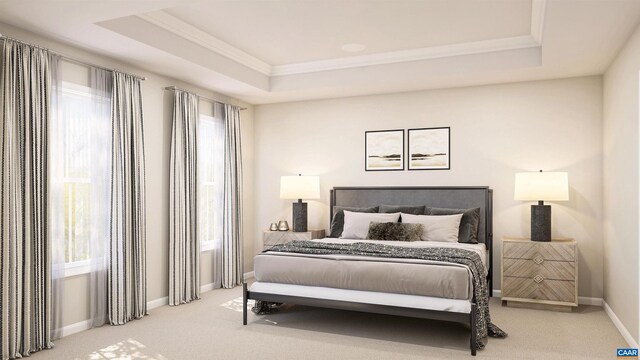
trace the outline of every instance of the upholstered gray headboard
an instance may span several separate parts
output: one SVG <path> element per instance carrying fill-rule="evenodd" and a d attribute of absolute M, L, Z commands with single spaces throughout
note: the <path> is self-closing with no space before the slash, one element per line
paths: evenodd
<path fill-rule="evenodd" d="M 473 208 L 480 208 L 480 219 L 478 235 L 478 242 L 485 244 L 491 259 L 493 259 L 492 250 L 492 190 L 486 186 L 475 186 L 471 187 L 336 187 L 331 190 L 330 199 L 330 221 L 332 220 L 334 206 L 345 206 L 360 207 L 377 206 L 382 204 L 391 205 L 424 205 L 432 207 L 464 209 Z M 490 260 L 489 265 L 489 279 L 491 283 L 492 264 Z"/>

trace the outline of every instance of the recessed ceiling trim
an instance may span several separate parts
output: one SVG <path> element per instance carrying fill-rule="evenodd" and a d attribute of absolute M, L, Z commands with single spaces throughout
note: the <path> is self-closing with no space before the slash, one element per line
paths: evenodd
<path fill-rule="evenodd" d="M 280 76 L 316 72 L 395 63 L 413 61 L 425 60 L 456 56 L 520 49 L 541 46 L 531 35 L 465 43 L 430 47 L 373 54 L 299 63 L 276 66 L 272 67 L 271 76 Z"/>
<path fill-rule="evenodd" d="M 181 37 L 222 55 L 265 75 L 270 75 L 272 66 L 265 62 L 225 42 L 163 11 L 156 11 L 137 15 L 139 18 L 173 33 Z"/>
<path fill-rule="evenodd" d="M 273 66 L 251 55 L 216 37 L 209 34 L 174 16 L 161 10 L 142 14 L 136 16 L 156 26 L 160 27 L 196 44 L 215 52 L 267 76 L 281 76 L 335 70 L 412 61 L 427 60 L 447 57 L 469 55 L 491 52 L 514 50 L 541 46 L 544 24 L 544 19 L 547 0 L 531 0 L 531 34 L 520 36 L 421 48 L 338 58 Z"/>
<path fill-rule="evenodd" d="M 531 36 L 540 44 L 542 44 L 543 31 L 544 27 L 544 22 L 546 7 L 546 0 L 532 0 L 531 21 Z"/>
<path fill-rule="evenodd" d="M 546 6 L 546 0 L 531 0 L 531 31 L 530 35 L 448 45 L 427 47 L 423 48 L 348 57 L 282 65 L 272 67 L 271 76 L 280 76 L 343 69 L 366 66 L 387 64 L 410 61 L 426 60 L 454 56 L 469 55 L 489 52 L 513 50 L 541 46 Z"/>

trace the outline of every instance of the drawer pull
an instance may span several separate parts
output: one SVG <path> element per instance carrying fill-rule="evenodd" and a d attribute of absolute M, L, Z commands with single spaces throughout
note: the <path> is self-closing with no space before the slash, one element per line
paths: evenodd
<path fill-rule="evenodd" d="M 537 256 L 533 259 L 534 263 L 537 263 L 535 264 L 540 265 L 543 261 L 544 263 L 544 259 L 538 255 L 539 256 Z"/>
<path fill-rule="evenodd" d="M 544 281 L 544 277 L 543 277 L 540 275 L 536 275 L 533 279 L 535 282 L 539 284 L 540 283 L 543 281 Z"/>

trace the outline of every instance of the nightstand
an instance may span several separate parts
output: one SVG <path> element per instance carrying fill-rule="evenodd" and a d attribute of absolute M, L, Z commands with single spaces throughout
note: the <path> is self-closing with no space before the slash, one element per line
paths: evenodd
<path fill-rule="evenodd" d="M 503 237 L 502 242 L 502 294 L 503 305 L 530 307 L 571 312 L 573 307 L 578 306 L 578 258 L 576 241 L 572 239 L 555 239 L 549 242 L 538 242 L 527 239 Z"/>
<path fill-rule="evenodd" d="M 274 245 L 287 243 L 288 242 L 298 240 L 304 240 L 321 239 L 325 237 L 325 230 L 312 230 L 305 232 L 279 231 L 263 231 L 263 251 L 270 247 Z"/>

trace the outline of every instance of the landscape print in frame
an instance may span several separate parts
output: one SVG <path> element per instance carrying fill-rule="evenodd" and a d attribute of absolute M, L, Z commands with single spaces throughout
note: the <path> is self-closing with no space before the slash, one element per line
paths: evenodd
<path fill-rule="evenodd" d="M 408 170 L 446 170 L 450 169 L 450 127 L 439 127 L 435 128 L 430 128 L 408 129 L 408 147 L 409 151 L 408 166 Z"/>
<path fill-rule="evenodd" d="M 365 171 L 385 171 L 404 170 L 404 130 L 382 130 L 378 131 L 365 131 Z"/>

